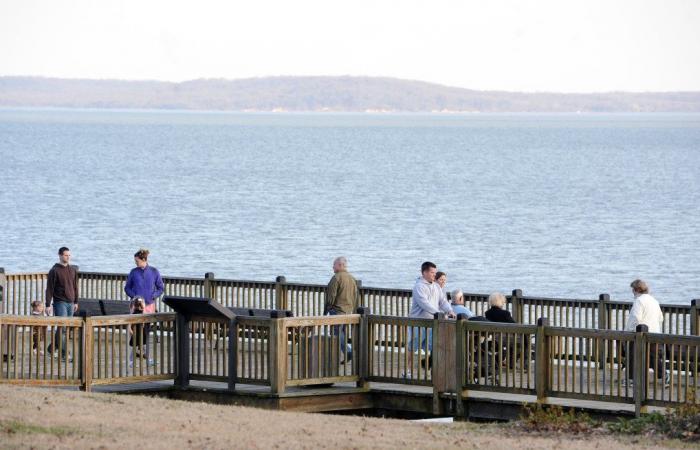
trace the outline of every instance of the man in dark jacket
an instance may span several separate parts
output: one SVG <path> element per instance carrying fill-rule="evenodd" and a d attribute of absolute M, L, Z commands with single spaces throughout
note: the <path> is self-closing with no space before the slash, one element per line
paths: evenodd
<path fill-rule="evenodd" d="M 333 263 L 333 267 L 334 275 L 329 282 L 326 293 L 325 306 L 325 313 L 331 315 L 353 314 L 358 307 L 360 295 L 356 280 L 347 270 L 347 262 L 346 258 L 341 256 L 335 259 Z M 341 351 L 346 355 L 346 361 L 352 360 L 352 350 L 351 346 L 347 341 L 351 339 L 347 334 L 347 325 L 333 326 L 333 334 L 338 336 Z"/>
<path fill-rule="evenodd" d="M 75 266 L 70 265 L 71 252 L 67 247 L 61 247 L 58 252 L 59 260 L 51 269 L 48 274 L 45 301 L 46 308 L 49 315 L 53 312 L 54 316 L 72 317 L 78 308 L 78 274 Z M 57 327 L 55 335 L 52 344 L 51 352 L 55 354 L 58 350 L 57 346 L 60 338 L 61 355 L 65 360 L 66 354 L 66 332 L 65 327 Z"/>

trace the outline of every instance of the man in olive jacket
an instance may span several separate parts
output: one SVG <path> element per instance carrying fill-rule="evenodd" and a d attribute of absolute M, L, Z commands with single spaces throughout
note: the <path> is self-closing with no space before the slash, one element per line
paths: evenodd
<path fill-rule="evenodd" d="M 351 314 L 355 312 L 359 303 L 359 291 L 356 280 L 347 270 L 347 262 L 346 258 L 341 256 L 335 259 L 333 263 L 333 267 L 334 275 L 329 282 L 326 293 L 325 308 L 325 313 L 329 315 L 336 315 Z M 333 326 L 333 334 L 338 336 L 340 348 L 346 357 L 346 361 L 352 360 L 352 350 L 351 345 L 346 342 L 352 338 L 347 335 L 347 325 Z"/>
<path fill-rule="evenodd" d="M 326 314 L 352 314 L 357 310 L 359 299 L 359 292 L 355 278 L 347 271 L 347 261 L 345 257 L 339 257 L 334 260 L 333 265 L 334 275 L 328 284 L 326 295 L 325 310 Z"/>

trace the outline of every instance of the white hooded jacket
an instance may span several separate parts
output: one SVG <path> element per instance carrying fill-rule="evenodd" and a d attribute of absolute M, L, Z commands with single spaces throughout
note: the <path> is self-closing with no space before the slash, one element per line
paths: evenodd
<path fill-rule="evenodd" d="M 637 325 L 643 324 L 647 326 L 650 333 L 662 333 L 663 314 L 657 300 L 652 296 L 648 294 L 641 294 L 635 298 L 632 308 L 629 314 L 626 326 L 624 331 L 635 331 Z"/>
<path fill-rule="evenodd" d="M 437 282 L 429 283 L 422 276 L 417 278 L 416 282 L 413 289 L 411 309 L 409 315 L 411 317 L 432 319 L 434 314 L 441 311 L 447 313 L 453 313 L 452 307 L 448 301 L 444 292 L 440 287 Z"/>

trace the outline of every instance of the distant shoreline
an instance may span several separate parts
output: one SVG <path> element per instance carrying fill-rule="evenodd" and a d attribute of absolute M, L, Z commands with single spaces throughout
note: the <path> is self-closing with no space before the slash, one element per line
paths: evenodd
<path fill-rule="evenodd" d="M 509 111 L 497 112 L 444 112 L 398 111 L 376 112 L 350 111 L 256 111 L 226 110 L 187 109 L 128 108 L 92 107 L 36 106 L 0 106 L 0 112 L 59 112 L 63 111 L 78 112 L 133 113 L 145 114 L 154 113 L 231 115 L 288 116 L 331 116 L 335 115 L 360 116 L 377 116 L 381 117 L 398 116 L 410 116 L 415 117 L 424 116 L 447 117 L 470 116 L 545 116 L 580 117 L 627 116 L 635 117 L 646 116 L 700 116 L 700 111 L 680 112 L 673 111 L 641 112 L 530 112 Z"/>
<path fill-rule="evenodd" d="M 409 113 L 451 115 L 460 115 L 494 113 L 558 113 L 581 114 L 614 113 L 700 113 L 700 92 L 634 92 L 576 93 L 481 91 L 446 86 L 418 81 L 379 77 L 330 77 L 269 77 L 232 80 L 208 79 L 179 82 L 69 79 L 30 77 L 0 77 L 0 108 L 37 107 L 155 110 L 212 111 L 247 113 L 339 113 L 394 114 Z"/>

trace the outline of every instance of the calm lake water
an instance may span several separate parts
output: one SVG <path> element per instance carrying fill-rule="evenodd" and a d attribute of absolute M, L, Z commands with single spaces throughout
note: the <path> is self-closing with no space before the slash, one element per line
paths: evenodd
<path fill-rule="evenodd" d="M 168 275 L 199 275 L 211 270 L 217 277 L 270 280 L 281 274 L 294 281 L 326 283 L 334 256 L 347 255 L 351 270 L 368 286 L 411 287 L 423 260 L 431 260 L 448 273 L 450 287 L 476 292 L 522 288 L 525 294 L 592 298 L 605 291 L 618 299 L 629 299 L 629 282 L 638 277 L 647 279 L 660 302 L 687 303 L 700 295 L 700 115 L 375 115 L 353 114 L 237 114 L 147 111 L 33 110 L 0 110 L 0 214 L 1 220 L 0 264 L 7 272 L 46 270 L 54 263 L 58 246 L 67 245 L 83 270 L 126 272 L 133 266 L 132 254 L 142 245 L 152 250 L 152 263 Z"/>

